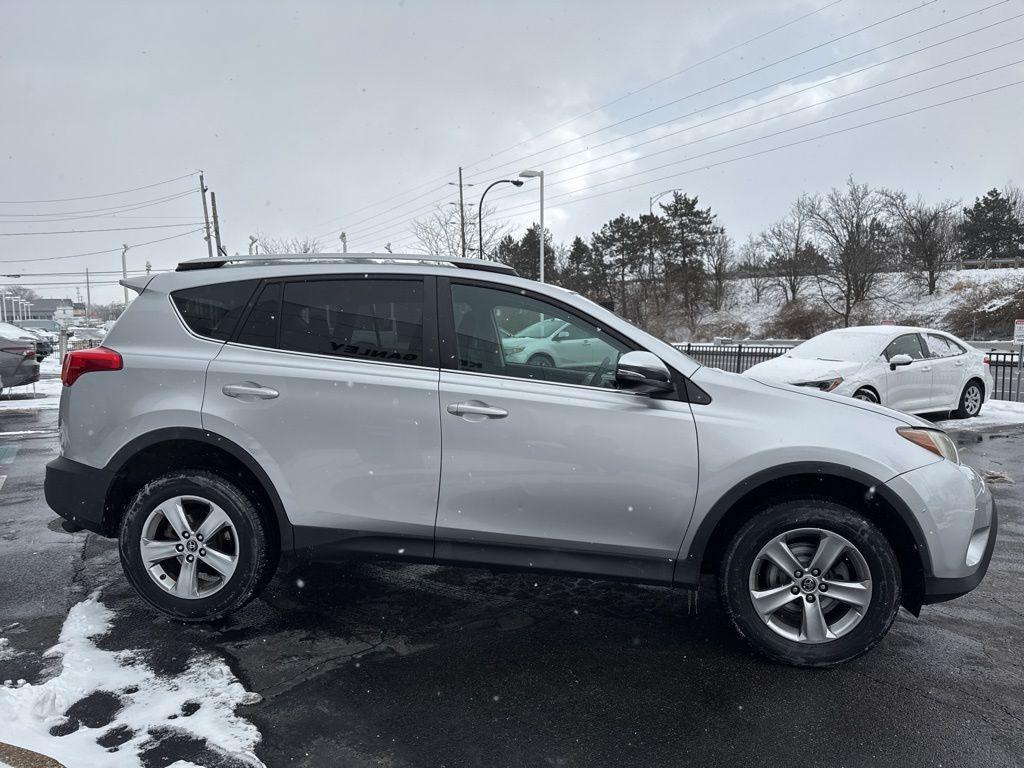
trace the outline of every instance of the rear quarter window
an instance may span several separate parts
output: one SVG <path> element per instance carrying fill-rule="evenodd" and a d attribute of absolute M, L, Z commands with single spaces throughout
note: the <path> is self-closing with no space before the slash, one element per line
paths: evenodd
<path fill-rule="evenodd" d="M 221 283 L 174 291 L 171 295 L 177 309 L 188 328 L 195 334 L 221 341 L 227 341 L 231 336 L 256 286 L 256 280 Z"/>

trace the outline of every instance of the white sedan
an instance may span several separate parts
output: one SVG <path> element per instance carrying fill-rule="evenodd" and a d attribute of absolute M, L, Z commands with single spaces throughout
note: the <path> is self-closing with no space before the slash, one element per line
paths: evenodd
<path fill-rule="evenodd" d="M 760 381 L 816 387 L 820 390 L 880 404 L 909 413 L 950 411 L 960 418 L 977 416 L 993 385 L 986 355 L 948 333 L 924 328 L 891 326 L 862 326 L 829 331 L 800 344 L 782 356 L 756 365 L 745 371 L 745 375 Z"/>

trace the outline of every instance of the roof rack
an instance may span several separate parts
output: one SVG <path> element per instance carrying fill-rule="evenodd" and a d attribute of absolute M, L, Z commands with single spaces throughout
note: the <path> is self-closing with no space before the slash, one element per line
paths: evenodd
<path fill-rule="evenodd" d="M 185 271 L 218 268 L 228 264 L 236 263 L 255 266 L 302 263 L 333 263 L 412 262 L 449 265 L 460 268 L 494 272 L 512 275 L 519 274 L 510 266 L 491 260 L 419 254 L 363 253 L 329 254 L 318 253 L 314 254 L 264 254 L 211 258 L 199 258 L 180 262 L 175 271 Z"/>

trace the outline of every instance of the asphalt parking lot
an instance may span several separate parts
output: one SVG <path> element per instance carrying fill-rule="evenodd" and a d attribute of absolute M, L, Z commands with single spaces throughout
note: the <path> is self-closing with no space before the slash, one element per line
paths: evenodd
<path fill-rule="evenodd" d="M 112 630 L 98 642 L 103 649 L 136 649 L 159 674 L 175 675 L 205 652 L 224 660 L 257 701 L 237 710 L 263 734 L 256 755 L 269 766 L 524 766 L 749 765 L 907 766 L 1020 765 L 1024 760 L 1024 566 L 1024 430 L 960 436 L 963 460 L 990 473 L 1001 516 L 1000 536 L 988 578 L 977 591 L 955 602 L 926 608 L 919 619 L 902 612 L 888 638 L 868 656 L 836 670 L 809 672 L 769 664 L 750 654 L 727 628 L 708 584 L 699 594 L 589 580 L 503 574 L 423 565 L 363 564 L 311 568 L 278 576 L 262 597 L 219 626 L 185 626 L 155 616 L 136 598 L 122 578 L 114 543 L 83 533 L 65 534 L 42 499 L 43 465 L 56 454 L 55 411 L 0 413 L 0 557 L 0 631 L 17 654 L 0 658 L 0 680 L 37 679 L 47 674 L 41 652 L 54 643 L 70 607 L 96 590 L 114 615 Z M 180 758 L 204 765 L 235 765 L 237 761 L 169 729 L 141 755 L 145 765 L 168 765 Z M 100 699 L 80 706 L 77 715 L 103 726 L 105 704 Z"/>

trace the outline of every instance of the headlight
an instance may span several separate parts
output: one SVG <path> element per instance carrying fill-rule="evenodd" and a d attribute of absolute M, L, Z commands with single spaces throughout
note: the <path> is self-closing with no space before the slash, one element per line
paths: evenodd
<path fill-rule="evenodd" d="M 952 439 L 945 433 L 940 430 L 934 429 L 910 427 L 900 427 L 896 430 L 901 436 L 929 451 L 956 464 L 960 463 L 957 449 Z"/>
<path fill-rule="evenodd" d="M 525 350 L 525 346 L 519 345 L 521 346 L 515 346 L 507 348 L 506 353 L 509 354 L 519 354 Z"/>
<path fill-rule="evenodd" d="M 795 386 L 814 387 L 826 392 L 834 391 L 843 381 L 843 377 L 836 377 L 836 378 L 817 381 L 803 382 L 795 383 Z"/>

